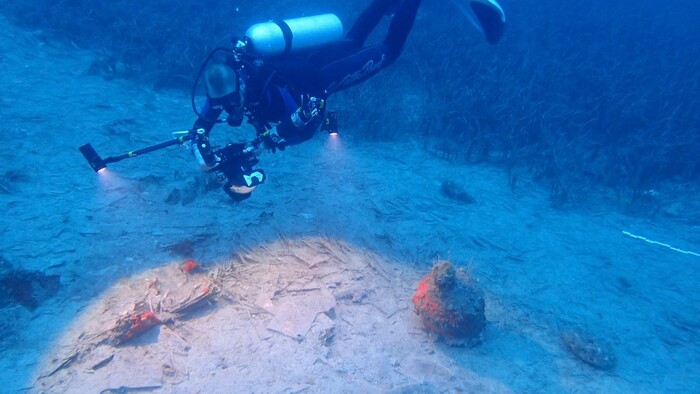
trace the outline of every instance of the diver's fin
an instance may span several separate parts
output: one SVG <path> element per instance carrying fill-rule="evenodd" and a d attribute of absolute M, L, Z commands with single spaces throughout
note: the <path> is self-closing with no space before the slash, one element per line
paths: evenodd
<path fill-rule="evenodd" d="M 500 41 L 505 29 L 505 14 L 503 10 L 496 0 L 452 0 L 452 2 L 470 21 L 476 28 L 483 33 L 487 41 L 491 44 L 495 44 Z"/>

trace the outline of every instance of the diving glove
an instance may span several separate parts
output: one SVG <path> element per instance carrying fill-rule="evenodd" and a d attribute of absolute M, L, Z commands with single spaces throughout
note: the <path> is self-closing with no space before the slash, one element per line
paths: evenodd
<path fill-rule="evenodd" d="M 301 97 L 301 106 L 291 115 L 291 119 L 294 126 L 298 128 L 304 127 L 319 117 L 323 112 L 325 101 L 319 98 L 306 95 Z"/>
<path fill-rule="evenodd" d="M 279 135 L 277 131 L 277 127 L 273 127 L 267 131 L 264 135 L 263 142 L 266 148 L 273 153 L 275 153 L 277 149 L 284 151 L 288 142 L 284 138 Z"/>
<path fill-rule="evenodd" d="M 183 146 L 189 148 L 196 159 L 201 170 L 208 173 L 218 167 L 221 162 L 221 157 L 212 150 L 209 140 L 206 136 L 203 129 L 200 128 L 194 131 L 182 131 L 173 133 L 173 137 L 180 139 L 185 135 L 194 134 L 194 137 L 188 140 L 182 142 Z"/>

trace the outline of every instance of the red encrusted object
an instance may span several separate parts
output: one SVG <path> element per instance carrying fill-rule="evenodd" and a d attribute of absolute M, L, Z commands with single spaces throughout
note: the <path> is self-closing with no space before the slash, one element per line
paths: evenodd
<path fill-rule="evenodd" d="M 195 261 L 191 259 L 187 259 L 183 264 L 181 267 L 182 271 L 188 274 L 196 270 L 199 266 L 199 264 Z"/>
<path fill-rule="evenodd" d="M 435 333 L 451 345 L 462 345 L 473 346 L 480 342 L 481 333 L 486 323 L 485 314 L 485 306 L 483 294 L 476 284 L 464 270 L 454 268 L 450 262 L 440 261 L 433 268 L 431 272 L 419 284 L 413 299 L 416 311 L 427 329 Z"/>
<path fill-rule="evenodd" d="M 141 313 L 134 316 L 129 317 L 128 325 L 129 327 L 124 336 L 124 340 L 128 340 L 140 335 L 156 325 L 160 324 L 160 321 L 152 311 L 147 311 Z"/>
<path fill-rule="evenodd" d="M 108 331 L 108 342 L 115 346 L 120 345 L 134 338 L 139 336 L 149 330 L 153 327 L 161 323 L 161 322 L 152 311 L 147 310 L 143 311 L 137 311 L 143 307 L 142 305 L 137 305 L 134 311 L 118 319 L 114 326 Z"/>

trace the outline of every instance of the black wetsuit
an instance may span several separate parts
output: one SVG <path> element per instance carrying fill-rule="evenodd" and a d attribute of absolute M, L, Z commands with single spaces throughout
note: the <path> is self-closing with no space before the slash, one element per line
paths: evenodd
<path fill-rule="evenodd" d="M 299 128 L 294 126 L 289 117 L 300 107 L 302 94 L 325 99 L 331 94 L 363 82 L 394 62 L 400 54 L 414 22 L 421 0 L 374 0 L 362 13 L 343 40 L 310 52 L 266 61 L 263 70 L 256 71 L 255 75 L 245 75 L 247 110 L 252 113 L 252 118 L 257 127 L 275 123 L 279 134 L 290 145 L 300 143 L 311 138 L 320 125 L 320 120 Z M 364 42 L 383 17 L 390 12 L 394 12 L 386 38 L 380 43 L 365 47 Z M 195 128 L 205 128 L 207 136 L 222 111 L 221 107 L 213 105 L 208 101 L 200 112 L 205 115 L 196 122 Z"/>

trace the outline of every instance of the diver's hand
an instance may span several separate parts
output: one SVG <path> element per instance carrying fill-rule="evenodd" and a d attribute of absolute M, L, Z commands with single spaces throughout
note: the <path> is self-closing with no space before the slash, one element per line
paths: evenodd
<path fill-rule="evenodd" d="M 222 160 L 220 156 L 215 153 L 212 149 L 208 138 L 201 133 L 198 130 L 195 137 L 192 141 L 191 146 L 192 152 L 196 159 L 202 171 L 209 172 L 217 168 L 220 164 Z"/>
<path fill-rule="evenodd" d="M 267 149 L 273 153 L 278 149 L 281 151 L 285 151 L 287 141 L 279 135 L 275 126 L 273 128 L 267 131 L 264 135 L 263 141 L 266 149 Z"/>
<path fill-rule="evenodd" d="M 316 97 L 305 95 L 307 96 L 302 96 L 301 105 L 292 115 L 291 118 L 293 125 L 298 128 L 305 126 L 318 118 L 322 114 L 325 103 L 324 100 Z"/>

